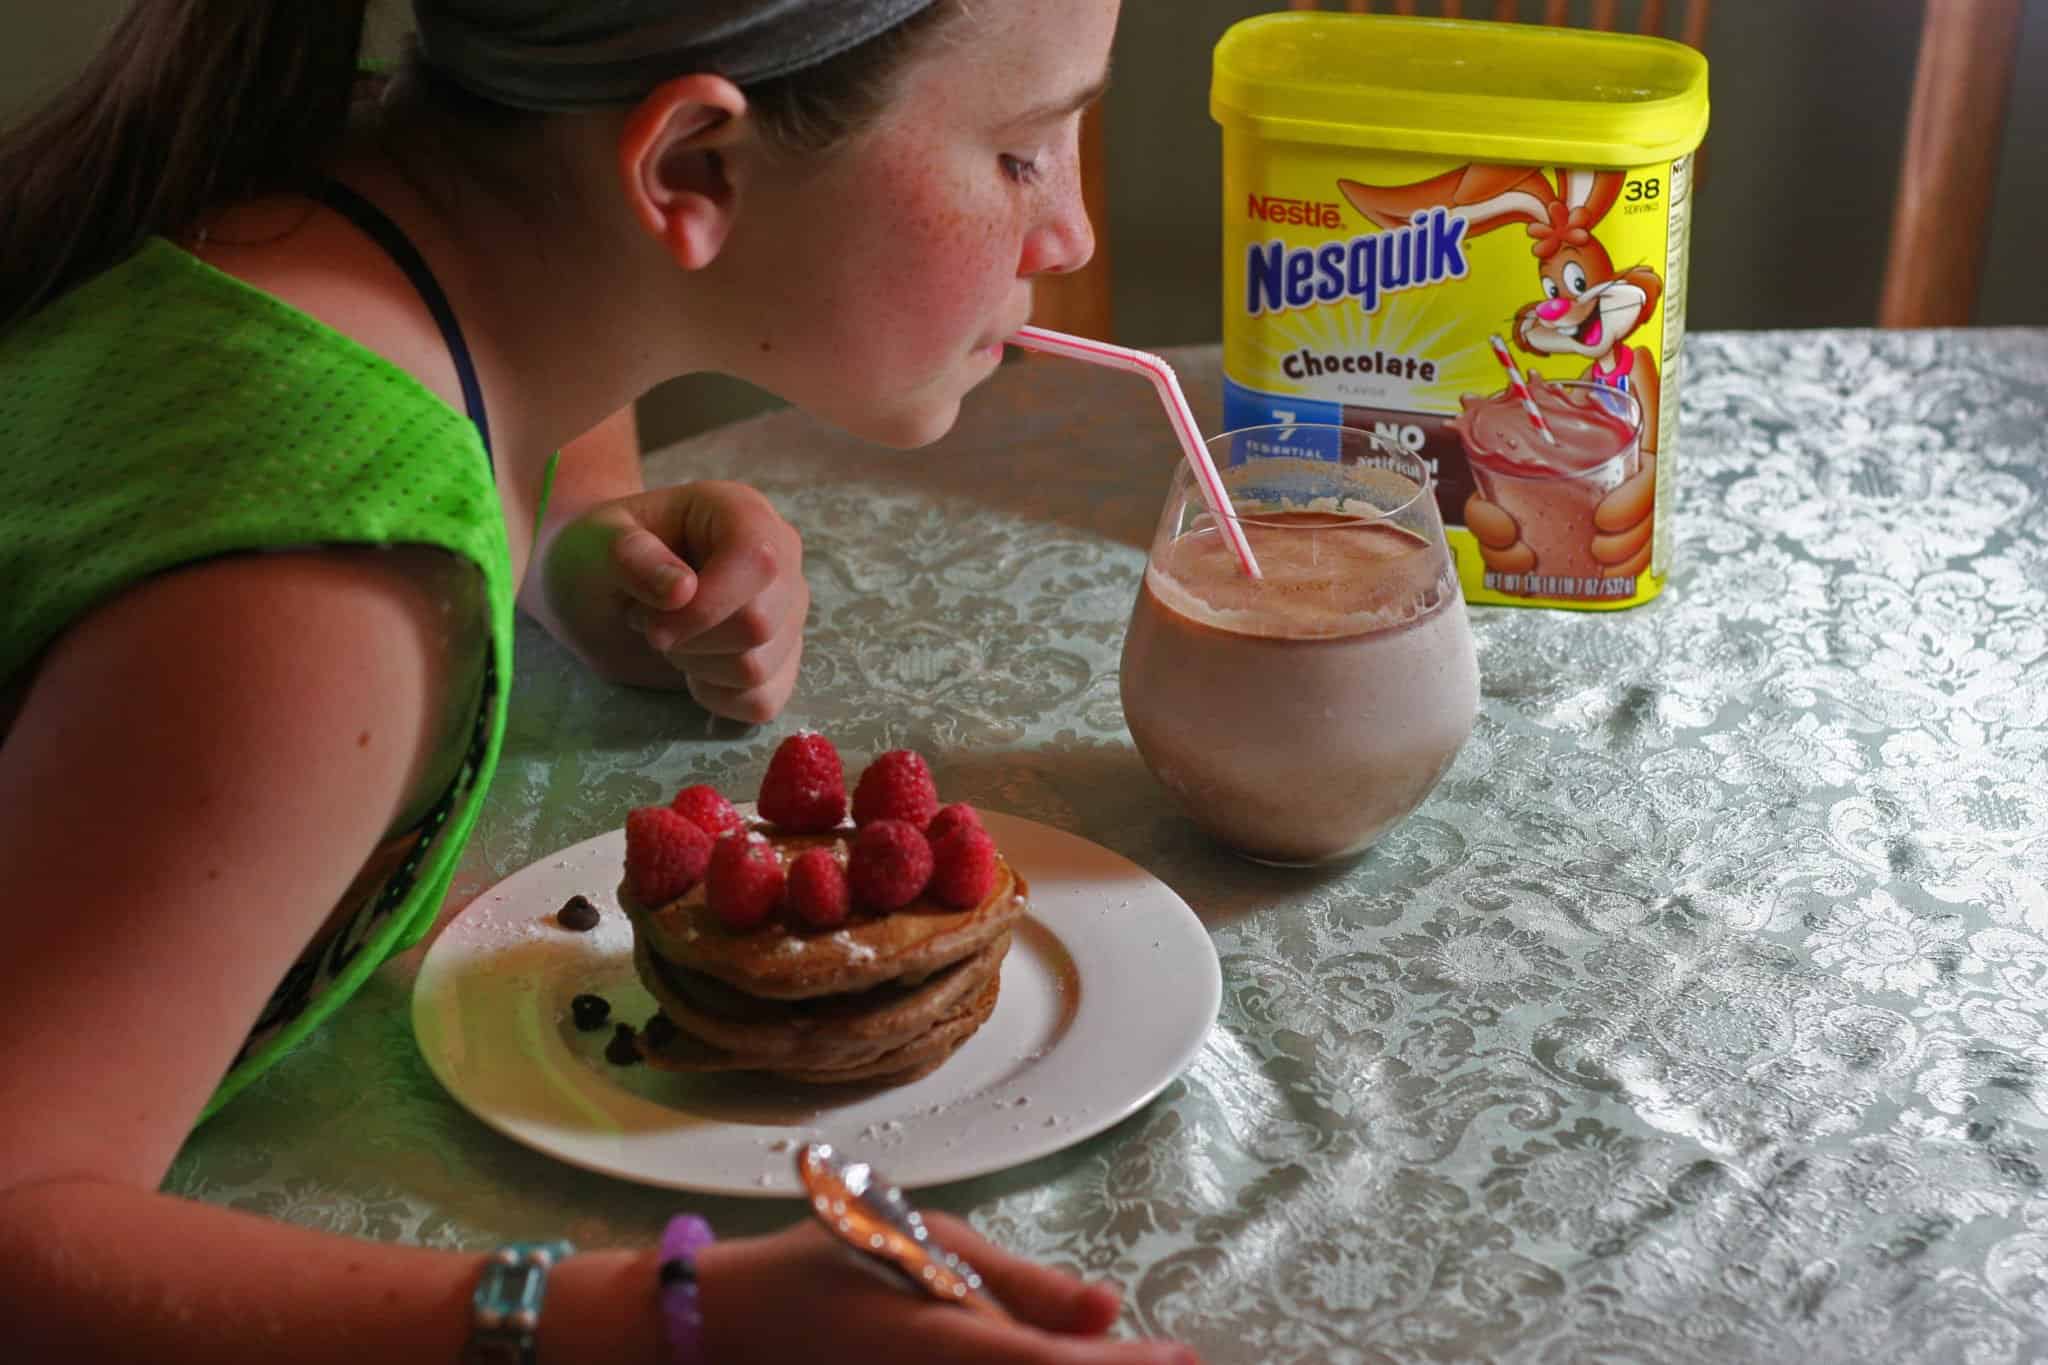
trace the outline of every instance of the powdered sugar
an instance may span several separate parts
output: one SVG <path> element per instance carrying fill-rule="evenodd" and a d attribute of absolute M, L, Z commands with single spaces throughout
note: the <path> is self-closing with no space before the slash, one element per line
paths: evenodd
<path fill-rule="evenodd" d="M 877 956 L 876 952 L 871 946 L 857 942 L 846 931 L 842 930 L 831 936 L 830 942 L 845 949 L 849 960 L 855 962 L 864 962 L 872 960 Z"/>

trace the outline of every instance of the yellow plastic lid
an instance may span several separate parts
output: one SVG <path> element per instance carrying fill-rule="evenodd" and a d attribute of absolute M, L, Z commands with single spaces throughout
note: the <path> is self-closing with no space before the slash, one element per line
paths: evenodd
<path fill-rule="evenodd" d="M 1444 154 L 1492 161 L 1618 168 L 1667 161 L 1696 149 L 1708 123 L 1707 61 L 1691 47 L 1664 39 L 1544 25 L 1303 11 L 1268 14 L 1242 21 L 1228 29 L 1215 47 L 1210 112 L 1224 127 L 1264 138 Z"/>

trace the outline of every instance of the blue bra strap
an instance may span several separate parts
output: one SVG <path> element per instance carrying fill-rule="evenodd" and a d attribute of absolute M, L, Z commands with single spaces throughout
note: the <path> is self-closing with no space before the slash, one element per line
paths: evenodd
<path fill-rule="evenodd" d="M 370 202 L 339 181 L 325 180 L 311 188 L 310 195 L 346 218 L 378 244 L 407 275 L 439 327 L 458 376 L 466 412 L 477 429 L 487 459 L 492 459 L 492 446 L 487 415 L 473 360 L 457 319 L 447 297 L 422 256 L 396 223 Z"/>

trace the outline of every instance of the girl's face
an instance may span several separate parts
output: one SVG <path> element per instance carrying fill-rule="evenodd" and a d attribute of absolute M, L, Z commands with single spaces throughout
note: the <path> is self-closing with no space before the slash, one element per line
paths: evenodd
<path fill-rule="evenodd" d="M 1093 235 L 1082 204 L 1078 160 L 1079 114 L 1103 84 L 1120 0 L 1006 0 L 971 4 L 965 16 L 943 27 L 902 72 L 899 97 L 874 125 L 832 152 L 802 163 L 759 161 L 742 192 L 732 235 L 721 253 L 729 306 L 750 300 L 732 342 L 732 366 L 740 375 L 862 438 L 905 448 L 935 440 L 953 425 L 964 393 L 991 373 L 1001 358 L 1001 339 L 1028 319 L 1032 276 L 1077 269 L 1093 254 Z"/>

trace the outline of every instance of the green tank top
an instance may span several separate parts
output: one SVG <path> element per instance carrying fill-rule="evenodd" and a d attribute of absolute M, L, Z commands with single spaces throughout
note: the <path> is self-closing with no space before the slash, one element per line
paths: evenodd
<path fill-rule="evenodd" d="M 343 924 L 299 960 L 278 987 L 201 1117 L 208 1117 L 327 1018 L 390 956 L 419 941 L 434 921 L 500 755 L 509 687 L 515 582 L 490 463 L 473 424 L 407 373 L 347 337 L 157 238 L 0 336 L 0 688 L 19 680 L 53 641 L 84 614 L 150 575 L 222 555 L 283 548 L 409 543 L 441 547 L 475 564 L 487 587 L 490 644 L 475 727 L 460 774 L 398 854 L 365 871 Z"/>

